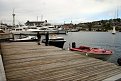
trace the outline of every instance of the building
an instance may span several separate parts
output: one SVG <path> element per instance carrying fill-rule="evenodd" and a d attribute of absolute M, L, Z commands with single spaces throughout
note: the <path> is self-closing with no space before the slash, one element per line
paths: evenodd
<path fill-rule="evenodd" d="M 47 22 L 47 20 L 43 21 L 28 21 L 24 24 L 27 26 L 37 26 L 38 27 L 51 25 Z"/>
<path fill-rule="evenodd" d="M 63 27 L 65 30 L 69 30 L 74 28 L 73 24 L 64 24 Z"/>

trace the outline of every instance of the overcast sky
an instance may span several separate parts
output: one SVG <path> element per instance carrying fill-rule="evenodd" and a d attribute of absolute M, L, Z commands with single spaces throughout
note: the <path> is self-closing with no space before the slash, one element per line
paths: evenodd
<path fill-rule="evenodd" d="M 121 11 L 121 0 L 0 0 L 0 20 L 5 23 L 12 23 L 12 17 L 13 9 L 15 9 L 15 14 L 16 14 L 15 18 L 16 20 L 16 24 L 20 23 L 24 23 L 28 20 L 32 21 L 36 21 L 38 15 L 38 20 L 48 20 L 48 22 L 53 23 L 64 23 L 65 20 L 65 23 L 70 23 L 72 21 L 73 23 L 86 22 L 98 20 L 107 19 L 116 18 L 116 11 L 118 8 L 118 17 L 121 17 L 120 13 Z"/>

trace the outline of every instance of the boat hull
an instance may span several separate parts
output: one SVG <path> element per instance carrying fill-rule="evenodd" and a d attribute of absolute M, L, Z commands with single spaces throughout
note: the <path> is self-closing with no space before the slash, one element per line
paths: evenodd
<path fill-rule="evenodd" d="M 98 54 L 90 53 L 86 53 L 86 57 L 87 56 L 99 59 L 106 61 L 107 60 L 110 58 L 111 54 Z"/>
<path fill-rule="evenodd" d="M 67 31 L 65 30 L 58 30 L 57 34 L 67 34 Z"/>
<path fill-rule="evenodd" d="M 34 42 L 38 40 L 36 39 L 32 39 L 34 40 L 8 40 L 11 42 Z"/>
<path fill-rule="evenodd" d="M 111 34 L 115 34 L 117 33 L 113 33 Z"/>
<path fill-rule="evenodd" d="M 33 36 L 27 36 L 29 37 L 15 39 L 11 39 L 8 41 L 13 42 L 32 42 L 37 41 L 37 38 Z"/>
<path fill-rule="evenodd" d="M 67 40 L 49 40 L 48 43 L 49 45 L 56 46 L 56 47 L 63 48 L 64 44 L 66 41 Z M 46 40 L 44 39 L 41 41 L 44 43 L 46 43 Z"/>

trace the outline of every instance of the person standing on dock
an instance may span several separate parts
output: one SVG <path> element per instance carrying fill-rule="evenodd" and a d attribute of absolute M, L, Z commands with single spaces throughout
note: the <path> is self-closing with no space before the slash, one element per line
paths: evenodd
<path fill-rule="evenodd" d="M 45 45 L 48 46 L 49 34 L 49 33 L 48 31 L 45 35 L 46 41 Z"/>
<path fill-rule="evenodd" d="M 37 32 L 37 40 L 39 46 L 40 44 L 41 36 L 39 32 Z"/>
<path fill-rule="evenodd" d="M 14 34 L 12 33 L 11 32 L 13 41 L 15 38 L 14 39 Z"/>

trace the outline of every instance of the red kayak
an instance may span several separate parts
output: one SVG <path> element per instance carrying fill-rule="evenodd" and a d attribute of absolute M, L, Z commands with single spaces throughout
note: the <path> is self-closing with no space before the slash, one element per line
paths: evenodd
<path fill-rule="evenodd" d="M 108 59 L 111 54 L 112 56 L 112 51 L 110 50 L 108 50 L 100 48 L 93 48 L 85 46 L 81 46 L 77 48 L 70 48 L 71 51 L 77 51 L 85 54 L 92 57 L 99 58 L 106 60 Z"/>

